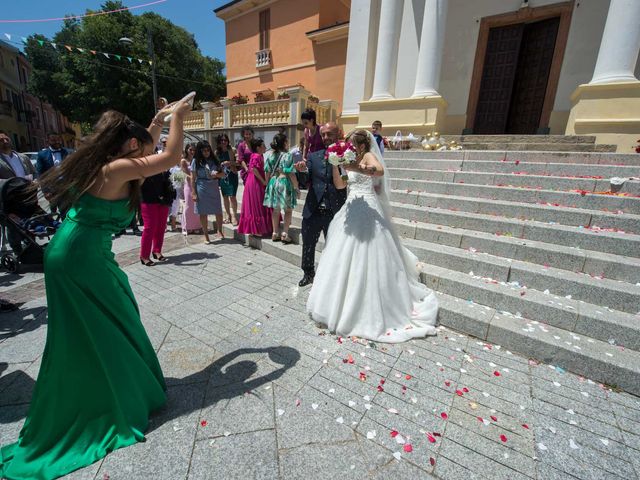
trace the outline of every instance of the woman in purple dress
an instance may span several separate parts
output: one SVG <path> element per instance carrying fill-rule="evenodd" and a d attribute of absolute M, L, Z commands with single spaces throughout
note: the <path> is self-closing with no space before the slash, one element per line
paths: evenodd
<path fill-rule="evenodd" d="M 324 143 L 320 131 L 320 127 L 316 121 L 316 112 L 312 109 L 306 109 L 301 116 L 301 122 L 305 129 L 304 134 L 305 143 L 304 144 L 303 159 L 307 159 L 307 155 L 316 151 L 325 149 Z"/>
<path fill-rule="evenodd" d="M 263 155 L 266 150 L 264 143 L 262 139 L 253 139 L 251 142 L 252 153 L 249 163 L 249 172 L 245 183 L 242 202 L 242 213 L 238 228 L 238 233 L 259 236 L 269 235 L 272 233 L 271 216 L 271 209 L 264 207 L 263 205 L 266 183 Z"/>

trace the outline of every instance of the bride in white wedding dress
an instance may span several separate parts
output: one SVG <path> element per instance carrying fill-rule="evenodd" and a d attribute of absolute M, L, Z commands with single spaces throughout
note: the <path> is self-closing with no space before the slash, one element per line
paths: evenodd
<path fill-rule="evenodd" d="M 358 130 L 351 133 L 347 139 L 356 147 L 357 162 L 342 168 L 348 170 L 348 182 L 344 181 L 335 165 L 333 175 L 336 188 L 349 188 L 347 201 L 332 220 L 307 304 L 307 310 L 314 320 L 340 335 L 360 337 L 379 342 L 396 343 L 435 334 L 438 303 L 435 293 L 419 282 L 418 259 L 403 246 L 392 222 L 390 202 L 388 196 L 389 187 L 383 158 L 372 134 L 364 130 Z"/>

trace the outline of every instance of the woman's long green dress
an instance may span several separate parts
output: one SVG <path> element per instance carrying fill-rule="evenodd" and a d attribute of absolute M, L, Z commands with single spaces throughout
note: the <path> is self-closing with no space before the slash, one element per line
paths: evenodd
<path fill-rule="evenodd" d="M 0 478 L 17 479 L 53 479 L 90 464 L 114 450 L 143 440 L 150 412 L 164 405 L 166 401 L 164 378 L 155 353 L 141 322 L 138 307 L 126 275 L 119 267 L 111 250 L 112 245 L 111 234 L 122 230 L 129 224 L 133 214 L 128 207 L 128 199 L 110 201 L 84 194 L 69 211 L 67 218 L 46 249 L 44 266 L 48 309 L 48 326 L 46 344 L 29 411 L 17 443 L 5 446 L 0 451 Z"/>

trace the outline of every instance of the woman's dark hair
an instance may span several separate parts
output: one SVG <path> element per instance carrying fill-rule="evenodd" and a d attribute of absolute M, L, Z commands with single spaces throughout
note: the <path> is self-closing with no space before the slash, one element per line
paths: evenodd
<path fill-rule="evenodd" d="M 366 130 L 359 129 L 353 131 L 348 135 L 347 140 L 351 142 L 352 144 L 357 145 L 365 145 L 365 152 L 369 152 L 371 148 L 371 144 L 370 139 Z"/>
<path fill-rule="evenodd" d="M 196 148 L 196 144 L 194 143 L 189 143 L 185 145 L 184 151 L 183 158 L 187 159 L 188 157 L 188 152 L 190 148 Z"/>
<path fill-rule="evenodd" d="M 264 141 L 260 138 L 255 138 L 250 141 L 250 148 L 253 153 L 257 153 L 257 149 L 264 144 Z"/>
<path fill-rule="evenodd" d="M 286 135 L 282 134 L 278 134 L 276 135 L 275 135 L 270 145 L 272 150 L 277 153 L 283 152 L 285 149 L 285 144 L 288 140 Z"/>
<path fill-rule="evenodd" d="M 244 133 L 247 131 L 248 131 L 253 135 L 255 134 L 254 130 L 252 127 L 248 126 L 243 126 L 241 130 L 241 136 L 244 137 Z"/>
<path fill-rule="evenodd" d="M 141 147 L 153 143 L 153 138 L 146 128 L 119 112 L 112 110 L 104 112 L 95 125 L 92 133 L 84 138 L 76 151 L 70 154 L 58 168 L 49 170 L 39 178 L 39 185 L 45 191 L 50 192 L 50 203 L 70 207 L 75 201 L 91 187 L 102 168 L 114 160 L 120 158 L 135 158 L 141 156 Z M 129 206 L 131 210 L 137 210 L 140 196 L 139 180 L 132 180 L 129 195 Z M 133 138 L 138 140 L 140 149 L 121 153 L 124 143 Z"/>
<path fill-rule="evenodd" d="M 312 121 L 315 126 L 316 124 L 316 113 L 314 109 L 308 108 L 301 115 L 301 120 L 305 120 Z"/>
<path fill-rule="evenodd" d="M 221 147 L 222 140 L 226 140 L 227 144 L 227 149 L 230 150 L 231 148 L 230 140 L 227 134 L 225 133 L 220 133 L 216 138 L 216 151 L 218 155 L 222 154 L 223 151 Z"/>
<path fill-rule="evenodd" d="M 203 153 L 203 150 L 208 148 L 211 152 L 209 159 L 213 161 L 217 165 L 219 165 L 219 162 L 216 156 L 214 151 L 209 143 L 206 140 L 200 141 L 196 144 L 196 152 L 194 158 L 196 161 L 196 167 L 204 167 L 206 164 L 206 159 Z"/>

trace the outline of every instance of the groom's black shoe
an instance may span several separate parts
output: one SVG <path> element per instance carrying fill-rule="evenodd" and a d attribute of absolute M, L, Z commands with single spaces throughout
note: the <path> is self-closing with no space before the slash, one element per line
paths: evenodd
<path fill-rule="evenodd" d="M 298 285 L 300 286 L 298 287 L 303 287 L 305 286 L 313 283 L 314 277 L 307 274 L 305 274 L 303 278 L 300 281 Z"/>

